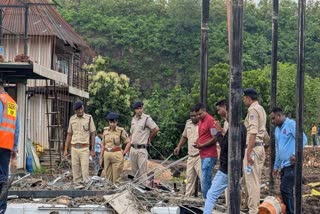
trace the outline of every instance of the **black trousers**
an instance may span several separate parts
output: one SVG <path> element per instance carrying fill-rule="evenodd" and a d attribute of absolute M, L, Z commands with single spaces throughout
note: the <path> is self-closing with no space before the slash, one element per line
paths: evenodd
<path fill-rule="evenodd" d="M 7 149 L 0 148 L 0 192 L 2 191 L 2 187 L 5 182 L 8 182 L 8 176 L 9 166 L 11 155 L 11 151 Z M 4 196 L 0 201 L 0 213 L 5 213 L 7 206 L 7 191 Z"/>
<path fill-rule="evenodd" d="M 280 188 L 282 199 L 284 203 L 286 206 L 286 213 L 289 214 L 294 214 L 294 199 L 293 195 L 294 185 L 294 165 L 283 168 L 281 171 L 281 181 Z"/>
<path fill-rule="evenodd" d="M 317 144 L 316 137 L 317 136 L 313 135 L 312 134 L 313 146 L 316 146 Z"/>

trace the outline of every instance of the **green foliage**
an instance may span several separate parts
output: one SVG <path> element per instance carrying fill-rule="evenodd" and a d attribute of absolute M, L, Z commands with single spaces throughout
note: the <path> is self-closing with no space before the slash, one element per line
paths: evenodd
<path fill-rule="evenodd" d="M 109 58 L 109 69 L 126 74 L 133 82 L 138 82 L 143 95 L 149 96 L 155 87 L 171 88 L 178 84 L 189 89 L 193 86 L 193 81 L 197 74 L 195 71 L 199 71 L 200 23 L 201 17 L 201 0 L 156 0 L 59 0 L 64 7 L 59 10 L 66 20 L 84 37 L 97 53 Z M 257 6 L 254 0 L 249 0 L 244 3 L 243 66 L 245 71 L 262 69 L 271 62 L 272 4 L 270 0 L 261 0 Z M 220 63 L 229 63 L 228 49 L 226 9 L 225 1 L 213 0 L 210 3 L 209 36 L 209 68 Z M 297 2 L 290 0 L 282 0 L 279 7 L 279 44 L 278 51 L 279 61 L 296 64 L 297 37 Z M 313 76 L 318 76 L 320 69 L 318 61 L 319 55 L 320 40 L 318 37 L 320 30 L 318 23 L 320 15 L 320 4 L 316 1 L 308 1 L 307 5 L 306 34 L 306 70 Z"/>
<path fill-rule="evenodd" d="M 152 143 L 155 149 L 151 148 L 150 153 L 152 157 L 157 158 L 163 159 L 164 158 L 159 156 L 159 152 L 167 158 L 171 154 L 178 143 L 181 135 L 183 131 L 186 120 L 189 118 L 190 109 L 193 104 L 192 100 L 187 91 L 178 85 L 171 90 L 168 94 L 160 94 L 159 90 L 154 90 L 152 94 L 149 99 L 145 100 L 145 109 L 146 113 L 150 115 L 158 125 L 160 129 L 157 137 Z M 186 155 L 187 148 L 185 147 L 182 153 Z M 160 152 L 155 151 L 157 150 Z"/>
<path fill-rule="evenodd" d="M 88 102 L 88 112 L 93 115 L 97 129 L 102 129 L 107 126 L 106 115 L 110 112 L 116 112 L 120 114 L 119 123 L 120 126 L 124 127 L 128 130 L 131 119 L 132 114 L 131 107 L 131 103 L 134 102 L 139 94 L 135 88 L 129 85 L 129 79 L 126 75 L 117 73 L 112 71 L 96 70 L 98 68 L 103 68 L 105 65 L 105 61 L 99 56 L 92 65 L 87 66 L 87 69 L 90 69 L 94 74 L 90 83 L 89 88 L 90 98 Z"/>
<path fill-rule="evenodd" d="M 229 65 L 220 63 L 208 70 L 208 109 L 209 113 L 214 113 L 216 108 L 215 103 L 220 100 L 228 98 L 229 92 Z M 191 92 L 193 100 L 194 105 L 195 104 L 199 101 L 200 93 L 200 78 L 197 78 Z"/>
<path fill-rule="evenodd" d="M 92 65 L 88 65 L 87 69 L 93 74 L 90 90 L 89 112 L 97 118 L 97 124 L 100 129 L 106 125 L 105 116 L 111 110 L 121 112 L 120 125 L 128 127 L 131 115 L 130 104 L 142 94 L 146 103 L 146 111 L 153 117 L 160 127 L 160 133 L 153 145 L 166 155 L 170 154 L 178 141 L 189 113 L 189 107 L 198 102 L 200 87 L 199 73 L 200 43 L 201 0 L 80 0 L 59 0 L 64 7 L 58 9 L 64 17 L 97 53 L 105 57 L 98 57 Z M 258 5 L 252 0 L 247 0 L 244 5 L 243 62 L 243 87 L 255 87 L 261 96 L 261 102 L 268 113 L 270 98 L 270 73 L 272 29 L 272 4 L 270 0 L 261 0 Z M 229 96 L 229 62 L 227 29 L 226 6 L 225 1 L 217 0 L 210 0 L 210 7 L 208 60 L 209 64 L 208 79 L 208 110 L 212 115 L 215 111 L 215 102 Z M 297 58 L 297 2 L 290 0 L 281 0 L 279 8 L 279 33 L 278 56 L 280 62 L 278 74 L 278 95 L 277 100 L 285 112 L 294 116 L 296 106 L 295 95 L 295 65 Z M 319 110 L 319 77 L 320 65 L 318 61 L 320 54 L 320 27 L 318 23 L 320 16 L 320 4 L 316 1 L 308 1 L 306 11 L 306 43 L 305 112 L 305 127 L 308 131 L 311 123 L 320 121 Z M 160 155 L 152 152 L 152 156 Z"/>
<path fill-rule="evenodd" d="M 32 173 L 36 175 L 43 174 L 45 174 L 47 172 L 47 168 L 43 166 L 39 166 L 41 167 L 36 167 L 33 171 Z"/>

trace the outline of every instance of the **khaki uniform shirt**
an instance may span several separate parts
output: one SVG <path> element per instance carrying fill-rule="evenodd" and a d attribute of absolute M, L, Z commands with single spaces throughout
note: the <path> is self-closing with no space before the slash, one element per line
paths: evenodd
<path fill-rule="evenodd" d="M 92 116 L 88 114 L 83 114 L 83 116 L 81 117 L 79 117 L 75 114 L 70 118 L 69 123 L 68 131 L 66 131 L 70 134 L 72 134 L 72 137 L 71 144 L 90 144 L 90 133 L 94 132 L 97 130 L 96 129 Z M 89 124 L 90 122 L 90 126 Z"/>
<path fill-rule="evenodd" d="M 132 119 L 130 132 L 131 138 L 131 143 L 134 144 L 147 144 L 150 134 L 153 129 L 158 127 L 157 125 L 152 119 L 149 115 L 143 114 L 142 113 L 141 117 L 134 116 Z"/>
<path fill-rule="evenodd" d="M 193 124 L 190 118 L 189 120 L 187 120 L 184 131 L 183 130 L 182 136 L 188 139 L 188 154 L 191 156 L 195 156 L 199 154 L 199 149 L 194 148 L 193 145 L 197 140 L 198 138 L 198 124 Z"/>
<path fill-rule="evenodd" d="M 127 132 L 123 129 L 125 128 L 119 127 L 118 128 L 118 125 L 114 131 L 109 127 L 105 127 L 104 129 L 102 141 L 103 145 L 107 148 L 112 148 L 117 147 L 122 145 L 122 143 L 126 143 L 128 136 Z"/>
<path fill-rule="evenodd" d="M 262 142 L 266 139 L 266 135 L 268 135 L 266 129 L 266 113 L 262 106 L 257 101 L 252 103 L 248 110 L 247 116 L 246 116 L 244 124 L 246 126 L 247 132 L 247 137 L 246 142 L 248 143 L 249 138 L 249 134 L 256 134 L 256 142 Z"/>
<path fill-rule="evenodd" d="M 317 127 L 315 126 L 312 127 L 311 135 L 316 135 L 317 129 Z"/>

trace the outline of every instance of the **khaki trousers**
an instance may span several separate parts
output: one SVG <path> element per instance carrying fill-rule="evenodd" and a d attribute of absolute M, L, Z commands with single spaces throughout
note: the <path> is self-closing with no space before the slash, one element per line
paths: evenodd
<path fill-rule="evenodd" d="M 112 152 L 106 152 L 105 150 L 104 155 L 104 169 L 106 176 L 107 179 L 111 181 L 115 184 L 117 185 L 120 184 L 120 176 L 123 170 L 124 159 L 123 156 L 122 151 Z"/>
<path fill-rule="evenodd" d="M 131 147 L 130 152 L 130 158 L 131 162 L 132 172 L 136 179 L 141 180 L 145 180 L 147 176 L 147 168 L 148 152 L 147 150 L 143 148 L 139 149 L 134 149 L 136 148 Z"/>
<path fill-rule="evenodd" d="M 261 174 L 263 169 L 265 158 L 265 151 L 263 146 L 257 146 L 253 148 L 254 156 L 254 163 L 252 166 L 252 171 L 249 175 L 246 171 L 247 163 L 247 149 L 245 150 L 245 154 L 243 164 L 243 168 L 244 172 L 243 173 L 245 182 L 246 200 L 249 210 L 249 214 L 257 214 L 258 212 L 258 208 L 260 204 L 260 192 L 261 178 Z"/>
<path fill-rule="evenodd" d="M 73 181 L 76 183 L 81 181 L 81 177 L 84 182 L 90 181 L 89 180 L 89 148 L 73 148 L 72 146 L 71 151 L 71 161 L 72 165 Z"/>
<path fill-rule="evenodd" d="M 201 162 L 200 155 L 198 155 L 194 157 L 189 156 L 187 162 L 186 177 L 187 181 L 186 186 L 186 191 L 185 195 L 190 197 L 191 196 L 193 195 L 195 191 L 196 181 L 197 175 L 200 179 L 202 178 L 201 173 Z"/>

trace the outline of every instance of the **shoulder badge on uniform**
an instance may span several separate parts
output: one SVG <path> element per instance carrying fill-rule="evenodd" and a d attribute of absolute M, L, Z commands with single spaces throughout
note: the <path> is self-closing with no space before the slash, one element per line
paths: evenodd
<path fill-rule="evenodd" d="M 250 118 L 250 120 L 253 120 L 254 119 L 254 115 L 251 115 Z"/>

